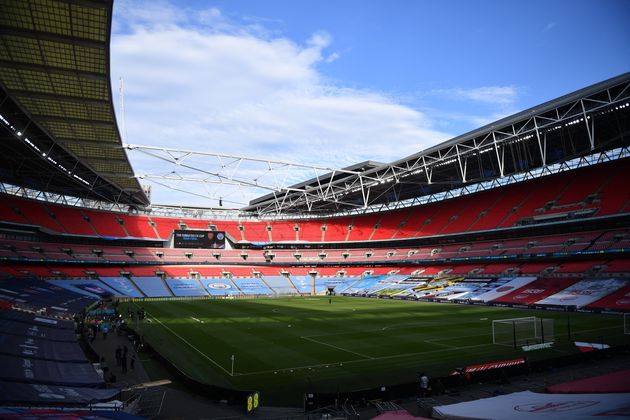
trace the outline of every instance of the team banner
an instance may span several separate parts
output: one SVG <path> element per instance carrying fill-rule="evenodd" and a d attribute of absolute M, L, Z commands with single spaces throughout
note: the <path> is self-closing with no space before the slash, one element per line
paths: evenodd
<path fill-rule="evenodd" d="M 134 286 L 133 286 L 128 278 L 122 277 L 101 277 L 100 280 L 107 285 L 112 288 L 120 292 L 124 295 L 128 297 L 143 297 L 142 293 Z"/>
<path fill-rule="evenodd" d="M 0 319 L 9 320 L 35 325 L 39 325 L 53 328 L 66 329 L 70 329 L 74 330 L 75 326 L 73 321 L 51 318 L 30 313 L 13 310 L 7 311 L 0 311 Z"/>
<path fill-rule="evenodd" d="M 536 277 L 517 277 L 512 279 L 502 279 L 504 280 L 509 280 L 502 285 L 501 285 L 487 292 L 476 297 L 475 300 L 478 300 L 486 302 L 488 301 L 492 301 L 516 290 L 536 280 Z"/>
<path fill-rule="evenodd" d="M 487 281 L 482 285 L 470 292 L 462 298 L 469 299 L 475 301 L 484 301 L 483 296 L 488 293 L 492 292 L 497 289 L 510 282 L 511 279 L 507 278 L 500 278 L 488 281 Z"/>
<path fill-rule="evenodd" d="M 108 407 L 99 410 L 91 409 L 85 409 L 63 410 L 61 413 L 58 409 L 50 408 L 32 408 L 10 407 L 0 407 L 0 418 L 7 420 L 11 419 L 16 420 L 32 419 L 63 420 L 142 420 L 142 418 L 132 415 L 120 410 L 114 412 L 112 408 L 119 408 L 123 404 L 119 402 L 108 402 Z"/>
<path fill-rule="evenodd" d="M 10 281 L 0 281 L 0 293 L 5 300 L 18 304 L 28 302 L 29 306 L 34 307 L 46 307 L 55 312 L 64 313 L 76 313 L 91 302 L 87 300 L 78 298 L 75 291 L 68 291 L 56 285 L 32 279 L 20 279 L 20 282 Z"/>
<path fill-rule="evenodd" d="M 57 328 L 24 323 L 10 320 L 0 319 L 0 334 L 4 335 L 6 334 L 10 335 L 23 336 L 53 341 L 66 342 L 76 342 L 76 335 L 74 330 Z"/>
<path fill-rule="evenodd" d="M 495 300 L 495 302 L 499 302 L 517 304 L 532 304 L 558 292 L 567 288 L 578 281 L 578 279 L 568 278 L 541 278 L 529 284 Z"/>
<path fill-rule="evenodd" d="M 225 232 L 200 230 L 174 230 L 173 236 L 174 246 L 176 248 L 192 248 L 215 249 L 225 249 Z"/>
<path fill-rule="evenodd" d="M 167 283 L 170 288 L 175 296 L 207 296 L 207 292 L 205 290 L 201 285 L 198 280 L 192 279 L 166 279 Z"/>
<path fill-rule="evenodd" d="M 217 295 L 238 294 L 238 290 L 235 289 L 229 280 L 223 279 L 204 279 L 200 281 L 206 289 L 210 295 Z"/>
<path fill-rule="evenodd" d="M 32 384 L 0 381 L 0 402 L 4 403 L 23 404 L 59 403 L 68 404 L 85 404 L 108 401 L 118 396 L 121 390 L 117 389 L 108 389 L 86 388 L 54 386 L 55 385 Z"/>
<path fill-rule="evenodd" d="M 74 293 L 79 293 L 77 294 L 103 299 L 108 299 L 117 294 L 118 292 L 100 281 L 93 279 L 85 279 L 81 280 L 48 280 L 49 283 L 57 285 L 66 289 Z"/>
<path fill-rule="evenodd" d="M 101 386 L 104 382 L 90 363 L 75 363 L 71 362 L 65 363 L 4 355 L 0 355 L 0 366 L 2 366 L 2 370 L 0 370 L 0 380 L 28 383 L 39 383 L 51 385 L 68 386 Z"/>
<path fill-rule="evenodd" d="M 536 303 L 540 305 L 547 305 L 574 306 L 581 307 L 586 306 L 626 286 L 628 281 L 621 279 L 611 278 L 605 279 L 585 279 L 578 282 L 567 288 Z"/>
<path fill-rule="evenodd" d="M 0 353 L 8 355 L 19 356 L 30 358 L 41 359 L 64 362 L 87 362 L 85 355 L 77 342 L 54 342 L 31 337 L 0 334 Z"/>
<path fill-rule="evenodd" d="M 433 407 L 432 417 L 439 419 L 513 419 L 517 420 L 538 419 L 549 419 L 568 420 L 593 418 L 594 419 L 618 419 L 627 418 L 630 414 L 630 394 L 626 393 L 614 394 L 544 394 L 526 391 L 490 398 L 486 398 L 468 402 Z"/>
<path fill-rule="evenodd" d="M 629 284 L 616 292 L 606 296 L 604 298 L 600 299 L 589 305 L 589 308 L 598 308 L 622 311 L 626 312 L 630 312 L 630 284 Z"/>

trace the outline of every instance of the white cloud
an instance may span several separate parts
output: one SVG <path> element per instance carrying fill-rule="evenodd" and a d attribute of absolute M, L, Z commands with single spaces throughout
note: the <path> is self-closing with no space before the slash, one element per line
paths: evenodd
<path fill-rule="evenodd" d="M 432 93 L 452 99 L 462 100 L 466 100 L 496 105 L 511 105 L 515 103 L 518 98 L 518 89 L 513 86 L 487 86 L 483 87 L 473 88 L 468 89 L 460 88 L 444 89 L 436 90 Z"/>
<path fill-rule="evenodd" d="M 336 52 L 334 52 L 326 57 L 325 60 L 326 63 L 331 63 L 339 58 L 340 58 L 340 54 Z"/>
<path fill-rule="evenodd" d="M 162 27 L 181 23 L 186 21 L 186 12 L 182 9 L 173 7 L 167 2 L 161 0 L 157 0 L 151 3 L 127 1 L 115 2 L 115 15 L 112 22 L 113 28 L 113 32 L 133 30 L 133 28 L 145 26 L 158 27 Z"/>
<path fill-rule="evenodd" d="M 214 8 L 193 14 L 183 13 L 163 2 L 148 3 L 122 2 L 123 12 L 116 13 L 118 31 L 113 34 L 111 45 L 112 77 L 124 77 L 128 143 L 191 149 L 277 159 L 325 166 L 340 167 L 366 160 L 392 161 L 447 139 L 450 135 L 433 128 L 432 121 L 422 113 L 380 93 L 347 88 L 328 82 L 318 68 L 340 57 L 337 53 L 324 54 L 332 42 L 332 36 L 324 31 L 314 33 L 303 45 L 284 37 L 270 35 L 258 25 L 238 24 L 225 17 L 221 10 Z M 153 166 L 166 170 L 158 160 L 153 164 L 133 153 L 129 156 L 137 173 L 159 172 Z M 509 98 L 509 91 L 481 91 L 468 94 L 486 101 L 490 97 Z M 153 185 L 154 195 L 159 202 L 184 200 Z"/>

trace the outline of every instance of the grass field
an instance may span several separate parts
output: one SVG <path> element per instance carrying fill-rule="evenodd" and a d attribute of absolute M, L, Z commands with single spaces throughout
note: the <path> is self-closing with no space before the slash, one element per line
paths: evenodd
<path fill-rule="evenodd" d="M 568 317 L 566 313 L 511 309 L 479 306 L 336 297 L 331 302 L 325 297 L 143 302 L 148 317 L 139 327 L 147 342 L 168 360 L 192 378 L 205 383 L 238 389 L 262 390 L 269 400 L 296 400 L 305 392 L 329 392 L 353 390 L 414 381 L 421 370 L 433 377 L 447 375 L 456 367 L 525 356 L 533 360 L 578 352 L 567 336 Z M 555 346 L 551 349 L 527 352 L 492 344 L 492 319 L 536 316 L 555 319 Z M 623 334 L 623 319 L 619 316 L 571 313 L 571 339 L 616 344 L 629 342 Z M 232 374 L 231 355 L 235 355 Z"/>

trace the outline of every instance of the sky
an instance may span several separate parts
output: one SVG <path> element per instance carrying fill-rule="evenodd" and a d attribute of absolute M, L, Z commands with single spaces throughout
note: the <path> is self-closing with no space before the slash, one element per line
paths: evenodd
<path fill-rule="evenodd" d="M 630 70 L 630 0 L 515 1 L 413 0 L 227 0 L 223 1 L 115 0 L 110 51 L 112 84 L 117 117 L 125 143 L 250 157 L 319 167 L 311 170 L 287 165 L 262 163 L 176 154 L 192 170 L 134 150 L 127 153 L 137 176 L 166 175 L 170 180 L 143 178 L 140 183 L 151 185 L 153 203 L 210 206 L 242 207 L 252 198 L 268 193 L 270 189 L 308 179 L 331 168 L 339 168 L 363 161 L 391 162 L 520 111 Z M 255 183 L 262 187 L 248 188 L 227 183 L 228 178 Z M 118 85 L 121 77 L 124 81 L 124 122 Z M 191 182 L 181 178 L 212 181 L 207 183 Z"/>

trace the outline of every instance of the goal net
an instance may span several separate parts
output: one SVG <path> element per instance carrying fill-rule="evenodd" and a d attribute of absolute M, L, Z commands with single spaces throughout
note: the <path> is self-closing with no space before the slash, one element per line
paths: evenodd
<path fill-rule="evenodd" d="M 513 347 L 543 343 L 554 342 L 554 320 L 535 317 L 524 317 L 519 318 L 501 319 L 492 321 L 492 328 L 493 344 L 508 346 Z"/>
<path fill-rule="evenodd" d="M 626 335 L 630 335 L 630 313 L 624 313 L 624 334 Z"/>

